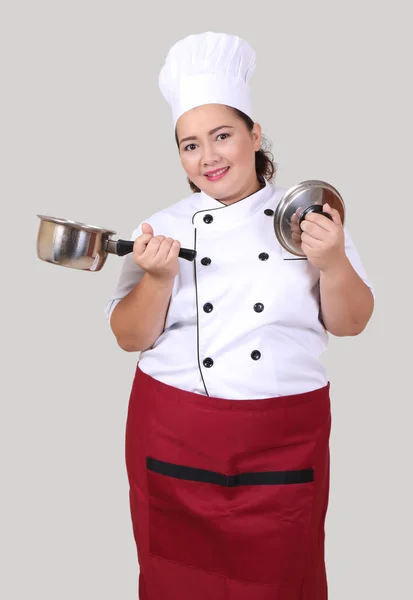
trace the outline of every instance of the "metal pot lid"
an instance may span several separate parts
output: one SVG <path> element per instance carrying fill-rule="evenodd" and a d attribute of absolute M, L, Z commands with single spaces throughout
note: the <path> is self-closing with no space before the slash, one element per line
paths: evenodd
<path fill-rule="evenodd" d="M 68 225 L 77 229 L 97 233 L 105 233 L 111 235 L 116 235 L 116 231 L 109 230 L 104 228 L 100 228 L 96 226 L 89 225 L 82 223 L 74 221 L 43 215 L 37 215 L 41 220 L 63 225 Z"/>
<path fill-rule="evenodd" d="M 276 207 L 274 218 L 274 230 L 277 238 L 282 247 L 287 251 L 296 256 L 305 257 L 304 253 L 301 249 L 300 235 L 301 231 L 299 224 L 304 212 L 322 212 L 322 206 L 327 203 L 339 212 L 343 225 L 345 218 L 345 204 L 339 192 L 331 185 L 326 182 L 318 180 L 307 180 L 296 185 L 287 190 L 284 196 Z"/>

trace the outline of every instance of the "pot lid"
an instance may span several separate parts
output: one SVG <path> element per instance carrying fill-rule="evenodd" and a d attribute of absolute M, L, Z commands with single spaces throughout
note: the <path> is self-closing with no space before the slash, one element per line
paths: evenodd
<path fill-rule="evenodd" d="M 309 212 L 317 212 L 322 213 L 322 206 L 327 203 L 339 212 L 343 225 L 345 218 L 345 204 L 339 192 L 331 185 L 326 182 L 319 180 L 306 180 L 288 189 L 276 208 L 274 218 L 274 231 L 279 242 L 283 248 L 292 254 L 301 257 L 306 257 L 301 248 L 300 236 L 301 232 L 300 223 Z"/>

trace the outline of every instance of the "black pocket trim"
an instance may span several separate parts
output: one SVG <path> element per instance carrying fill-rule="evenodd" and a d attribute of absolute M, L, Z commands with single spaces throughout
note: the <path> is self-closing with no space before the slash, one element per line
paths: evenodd
<path fill-rule="evenodd" d="M 229 487 L 261 485 L 283 485 L 309 483 L 314 481 L 314 469 L 260 472 L 244 473 L 228 476 L 217 472 L 174 464 L 158 460 L 151 457 L 147 457 L 146 462 L 146 469 L 162 475 L 182 480 L 209 483 Z"/>
<path fill-rule="evenodd" d="M 283 258 L 284 261 L 294 261 L 301 260 L 308 261 L 308 258 L 303 257 L 300 257 L 296 258 Z"/>

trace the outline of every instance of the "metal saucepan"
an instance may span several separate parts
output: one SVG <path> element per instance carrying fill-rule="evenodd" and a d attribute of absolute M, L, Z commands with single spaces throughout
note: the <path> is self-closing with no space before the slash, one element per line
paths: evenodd
<path fill-rule="evenodd" d="M 42 215 L 37 215 L 40 219 L 40 223 L 37 238 L 37 255 L 42 260 L 54 264 L 71 268 L 89 271 L 100 271 L 105 264 L 108 254 L 123 256 L 133 251 L 134 242 L 125 240 L 112 240 L 111 235 L 117 235 L 114 231 L 63 219 Z M 195 258 L 196 252 L 190 249 L 180 248 L 179 257 L 192 262 Z"/>
<path fill-rule="evenodd" d="M 308 180 L 289 188 L 275 209 L 274 220 L 274 230 L 277 238 L 282 247 L 291 254 L 301 257 L 305 257 L 304 253 L 301 249 L 301 224 L 308 214 L 312 212 L 316 212 L 321 214 L 330 219 L 332 219 L 331 215 L 323 211 L 323 205 L 328 204 L 339 212 L 342 223 L 344 225 L 346 211 L 344 202 L 338 191 L 331 185 L 326 182 L 318 180 Z M 295 215 L 297 217 L 292 220 Z"/>

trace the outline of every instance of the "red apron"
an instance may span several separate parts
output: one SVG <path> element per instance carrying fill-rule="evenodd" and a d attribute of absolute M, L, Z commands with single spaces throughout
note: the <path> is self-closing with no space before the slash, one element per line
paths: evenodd
<path fill-rule="evenodd" d="M 327 600 L 327 584 L 324 555 L 324 526 L 329 494 L 329 440 L 331 424 L 329 386 L 304 394 L 254 400 L 226 400 L 190 393 L 164 384 L 143 373 L 138 365 L 130 397 L 126 428 L 126 463 L 130 489 L 130 507 L 139 565 L 139 600 Z"/>

